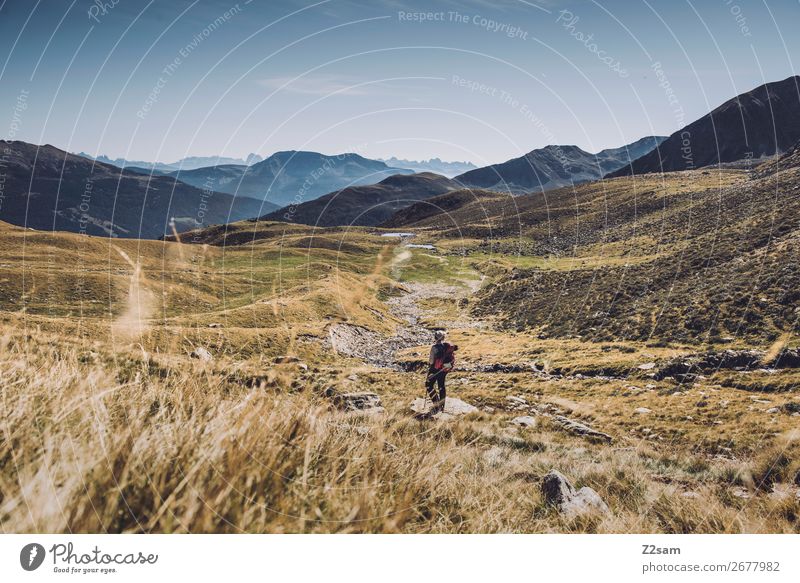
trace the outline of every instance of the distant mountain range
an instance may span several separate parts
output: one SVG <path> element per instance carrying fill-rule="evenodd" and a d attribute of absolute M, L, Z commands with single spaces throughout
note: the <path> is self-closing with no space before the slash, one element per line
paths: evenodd
<path fill-rule="evenodd" d="M 197 205 L 204 192 L 216 193 L 205 220 L 212 223 L 256 217 L 324 226 L 356 224 L 375 225 L 391 220 L 397 222 L 429 214 L 431 205 L 417 205 L 405 215 L 390 216 L 415 203 L 464 189 L 505 193 L 522 194 L 580 184 L 608 177 L 690 169 L 720 163 L 729 166 L 750 158 L 755 160 L 783 152 L 800 139 L 800 76 L 761 86 L 734 98 L 669 137 L 649 136 L 627 145 L 591 154 L 574 145 L 549 145 L 512 160 L 476 169 L 469 162 L 444 162 L 437 158 L 421 162 L 391 158 L 387 162 L 369 159 L 353 153 L 330 155 L 306 151 L 280 151 L 263 160 L 253 153 L 245 160 L 216 157 L 191 157 L 169 164 L 97 158 L 92 169 L 92 157 L 72 155 L 50 146 L 40 147 L 33 171 L 36 146 L 19 142 L 8 142 L 12 154 L 0 219 L 37 228 L 59 228 L 122 236 L 158 237 L 164 234 L 164 226 L 173 215 L 181 228 L 191 228 Z M 89 219 L 79 210 L 85 184 L 89 177 L 95 186 Z M 441 198 L 442 205 L 468 199 L 467 194 Z M 413 171 L 435 168 L 443 174 Z M 470 168 L 450 179 L 450 175 L 463 168 Z M 27 194 L 32 172 L 33 190 Z"/>
<path fill-rule="evenodd" d="M 19 141 L 0 141 L 0 168 L 4 176 L 3 198 L 0 207 L 0 220 L 13 224 L 41 230 L 55 230 L 81 232 L 92 235 L 153 239 L 172 233 L 172 228 L 181 231 L 211 224 L 223 223 L 255 217 L 276 207 L 256 199 L 199 189 L 165 176 L 147 176 L 69 153 L 49 145 L 39 146 Z"/>
<path fill-rule="evenodd" d="M 137 161 L 120 158 L 112 159 L 104 155 L 94 157 L 84 152 L 80 152 L 76 155 L 107 164 L 113 165 L 121 168 L 134 169 L 140 172 L 149 172 L 163 173 L 176 171 L 181 169 L 190 170 L 210 166 L 231 164 L 240 165 L 251 165 L 263 161 L 262 157 L 254 153 L 249 154 L 246 159 L 217 156 L 197 156 L 187 157 L 172 163 Z"/>
<path fill-rule="evenodd" d="M 733 162 L 749 158 L 756 159 L 784 152 L 800 139 L 800 76 L 793 76 L 781 81 L 764 84 L 727 101 L 706 115 L 674 133 L 655 150 L 610 173 L 608 177 L 657 172 L 687 170 L 719 163 Z"/>
<path fill-rule="evenodd" d="M 518 193 L 538 190 L 539 179 L 544 180 L 544 188 L 587 182 L 601 177 L 607 171 L 618 168 L 659 144 L 663 137 L 647 137 L 627 146 L 605 150 L 595 155 L 587 153 L 575 146 L 550 146 L 530 153 L 524 157 L 488 167 L 472 170 L 452 179 L 430 172 L 419 173 L 408 176 L 398 175 L 389 177 L 376 184 L 350 187 L 333 191 L 317 198 L 288 206 L 266 215 L 261 219 L 321 226 L 355 225 L 366 226 L 379 225 L 406 207 L 414 205 L 413 213 L 430 212 L 429 205 L 417 202 L 437 197 L 436 207 L 478 195 L 486 196 L 485 190 Z M 215 188 L 222 190 L 235 187 L 237 172 L 234 167 L 216 167 L 214 174 L 218 181 L 213 183 Z M 207 168 L 180 174 L 180 179 L 189 182 L 188 177 L 199 183 Z M 462 192 L 444 197 L 440 196 L 454 191 Z M 229 176 L 223 178 L 225 172 L 230 172 Z"/>
<path fill-rule="evenodd" d="M 426 172 L 432 172 L 450 178 L 477 168 L 474 164 L 464 161 L 465 162 L 455 161 L 451 162 L 443 161 L 438 158 L 432 158 L 428 160 L 417 161 L 402 159 L 392 157 L 388 159 L 380 159 L 389 166 L 408 169 L 412 170 L 417 173 Z"/>
<path fill-rule="evenodd" d="M 517 193 L 591 181 L 599 178 L 611 169 L 616 169 L 655 147 L 665 137 L 648 137 L 623 147 L 604 150 L 595 155 L 585 152 L 576 146 L 549 146 L 532 152 L 524 157 L 488 167 L 471 170 L 452 179 L 430 172 L 417 173 L 410 176 L 397 175 L 388 177 L 377 184 L 349 187 L 332 191 L 320 197 L 304 200 L 263 216 L 263 220 L 283 221 L 320 226 L 356 225 L 373 226 L 389 220 L 392 215 L 418 202 L 437 197 L 444 203 L 471 197 L 470 191 L 476 191 L 485 197 L 485 190 Z M 218 167 L 211 173 L 204 169 L 174 175 L 185 181 L 198 184 L 212 176 L 212 184 L 219 190 L 235 189 L 240 175 L 235 167 Z M 423 202 L 415 205 L 414 214 L 429 206 Z M 466 188 L 461 194 L 443 198 L 439 196 Z M 268 161 L 250 168 L 251 173 Z M 408 161 L 391 158 L 399 164 Z"/>
<path fill-rule="evenodd" d="M 335 226 L 346 225 L 373 226 L 382 223 L 397 211 L 418 201 L 430 198 L 459 188 L 457 183 L 445 177 L 432 173 L 420 173 L 409 175 L 394 175 L 384 179 L 378 184 L 348 187 L 295 206 L 289 206 L 263 216 L 261 220 L 281 221 L 319 226 Z"/>
<path fill-rule="evenodd" d="M 524 156 L 501 163 L 469 171 L 455 177 L 456 181 L 467 187 L 488 189 L 519 194 L 532 191 L 545 190 L 596 180 L 608 173 L 630 164 L 634 160 L 651 151 L 667 137 L 651 136 L 622 147 L 603 150 L 595 154 L 589 153 L 574 145 L 550 145 L 530 152 Z"/>
<path fill-rule="evenodd" d="M 305 151 L 285 151 L 275 153 L 266 159 L 249 167 L 238 165 L 220 165 L 192 170 L 173 172 L 168 175 L 195 186 L 265 200 L 280 206 L 307 202 L 325 194 L 355 185 L 374 184 L 394 174 L 412 174 L 412 170 L 391 167 L 380 161 L 368 159 L 353 153 L 330 155 Z"/>

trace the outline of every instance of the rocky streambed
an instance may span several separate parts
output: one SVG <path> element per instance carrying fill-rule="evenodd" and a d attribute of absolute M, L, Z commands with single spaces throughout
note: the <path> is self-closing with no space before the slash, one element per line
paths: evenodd
<path fill-rule="evenodd" d="M 397 352 L 410 347 L 432 344 L 434 328 L 427 327 L 421 323 L 425 315 L 424 309 L 419 305 L 422 300 L 437 298 L 446 299 L 454 301 L 469 294 L 469 290 L 459 286 L 439 284 L 405 283 L 406 293 L 389 299 L 386 303 L 391 314 L 403 322 L 396 327 L 394 334 L 386 336 L 361 326 L 344 323 L 335 324 L 329 327 L 327 341 L 335 352 L 346 356 L 358 358 L 374 366 L 405 371 L 405 367 L 398 363 L 396 356 Z M 467 323 L 458 321 L 445 323 L 464 328 Z"/>

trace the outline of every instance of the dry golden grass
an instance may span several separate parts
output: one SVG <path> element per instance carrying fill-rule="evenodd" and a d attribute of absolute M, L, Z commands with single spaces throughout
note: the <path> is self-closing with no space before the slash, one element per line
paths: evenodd
<path fill-rule="evenodd" d="M 544 379 L 528 373 L 453 373 L 449 393 L 481 407 L 481 413 L 447 423 L 419 423 L 407 411 L 410 400 L 422 394 L 421 375 L 371 367 L 357 360 L 337 357 L 322 342 L 329 323 L 347 321 L 388 333 L 396 323 L 379 297 L 394 285 L 386 242 L 360 231 L 350 234 L 359 251 L 309 246 L 307 229 L 277 235 L 267 228 L 261 240 L 234 248 L 117 241 L 131 263 L 106 243 L 87 239 L 81 265 L 98 277 L 91 289 L 101 308 L 85 313 L 60 277 L 70 267 L 51 260 L 46 249 L 70 249 L 85 242 L 72 235 L 27 234 L 26 270 L 52 286 L 25 290 L 26 310 L 4 298 L 0 317 L 0 528 L 11 532 L 800 532 L 800 503 L 793 482 L 800 468 L 795 417 L 764 410 L 796 400 L 796 373 L 718 373 L 688 388 L 650 380 L 635 369 L 639 364 L 684 353 L 688 347 L 537 339 L 533 334 L 452 329 L 461 364 L 535 362 L 566 377 Z M 543 503 L 540 479 L 555 467 L 579 486 L 592 486 L 610 506 L 610 514 L 569 520 Z M 613 435 L 613 444 L 597 444 L 567 433 L 543 415 L 534 429 L 514 428 L 506 396 L 523 395 L 534 407 L 550 407 Z M 334 410 L 322 393 L 327 386 L 343 391 L 373 390 L 382 396 L 387 412 L 376 416 L 350 415 Z M 155 317 L 139 317 L 131 335 L 114 332 L 141 287 L 161 298 Z M 0 230 L 0 266 L 15 283 L 21 280 L 14 246 L 21 232 Z M 430 320 L 458 318 L 463 312 L 456 302 L 429 300 Z M 428 280 L 439 266 L 416 256 L 407 266 L 416 282 Z M 215 361 L 204 364 L 187 356 L 196 345 L 212 351 Z M 626 381 L 587 377 L 600 371 L 630 374 Z M 272 363 L 280 355 L 295 355 L 309 365 Z M 470 271 L 457 261 L 449 262 L 454 281 Z M 762 395 L 765 382 L 781 386 L 781 393 Z M 632 413 L 641 406 L 653 410 L 645 416 Z M 412 347 L 402 357 L 418 360 Z"/>
<path fill-rule="evenodd" d="M 770 493 L 774 484 L 788 484 L 798 464 L 794 435 L 786 434 L 752 458 L 730 461 L 691 452 L 681 444 L 667 447 L 645 440 L 622 440 L 614 446 L 590 444 L 542 423 L 537 429 L 521 430 L 507 424 L 512 414 L 481 414 L 447 424 L 422 424 L 409 417 L 406 406 L 414 387 L 400 373 L 364 371 L 365 381 L 384 393 L 389 414 L 374 417 L 352 416 L 332 410 L 315 386 L 315 378 L 294 367 L 273 367 L 273 376 L 258 387 L 248 387 L 226 375 L 224 363 L 200 364 L 185 357 L 162 358 L 133 350 L 109 350 L 42 334 L 33 339 L 7 331 L 0 344 L 3 419 L 0 446 L 0 523 L 5 532 L 798 532 L 798 503 L 793 494 Z M 567 520 L 542 503 L 539 480 L 551 467 L 561 470 L 578 484 L 594 487 L 611 507 L 612 515 Z M 456 389 L 463 398 L 479 403 L 486 388 Z M 341 377 L 342 369 L 316 371 L 318 378 Z M 750 498 L 733 495 L 738 487 Z"/>

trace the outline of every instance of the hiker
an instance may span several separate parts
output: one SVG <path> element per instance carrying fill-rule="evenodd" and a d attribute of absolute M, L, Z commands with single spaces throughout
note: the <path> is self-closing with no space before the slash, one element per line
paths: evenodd
<path fill-rule="evenodd" d="M 437 330 L 434 335 L 435 341 L 430 352 L 428 374 L 426 380 L 426 390 L 433 403 L 430 413 L 434 414 L 444 410 L 446 398 L 445 380 L 446 374 L 452 370 L 455 362 L 454 353 L 459 347 L 445 342 L 445 332 L 441 330 Z"/>

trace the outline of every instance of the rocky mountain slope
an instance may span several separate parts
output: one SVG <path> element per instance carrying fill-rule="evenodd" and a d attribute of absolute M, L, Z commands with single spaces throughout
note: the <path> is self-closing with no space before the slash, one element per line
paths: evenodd
<path fill-rule="evenodd" d="M 333 191 L 355 185 L 374 184 L 394 174 L 412 174 L 411 170 L 387 166 L 384 162 L 368 159 L 353 153 L 330 155 L 304 151 L 283 151 L 274 154 L 261 162 L 249 166 L 235 165 L 222 165 L 174 172 L 169 175 L 189 184 L 201 188 L 209 188 L 222 192 L 266 200 L 279 206 L 306 202 Z"/>
<path fill-rule="evenodd" d="M 702 170 L 608 180 L 538 194 L 467 200 L 444 213 L 418 215 L 412 206 L 386 222 L 396 228 L 424 229 L 457 240 L 470 240 L 465 252 L 489 260 L 501 252 L 507 274 L 479 294 L 474 314 L 498 317 L 507 327 L 561 338 L 575 336 L 596 340 L 651 339 L 691 342 L 741 336 L 769 342 L 789 332 L 796 324 L 800 284 L 800 264 L 795 250 L 800 240 L 797 219 L 800 214 L 800 171 L 795 148 L 783 158 L 751 172 L 740 170 Z M 512 262 L 507 255 L 518 254 Z"/>
<path fill-rule="evenodd" d="M 427 199 L 458 188 L 458 184 L 442 176 L 430 172 L 408 175 L 396 175 L 389 177 L 374 185 L 348 187 L 295 206 L 289 206 L 268 214 L 261 219 L 269 221 L 282 221 L 319 226 L 347 226 L 351 225 L 368 226 L 380 224 L 399 210 L 417 201 Z"/>
<path fill-rule="evenodd" d="M 631 164 L 609 173 L 609 177 L 658 172 L 687 170 L 719 163 L 732 162 L 748 158 L 755 159 L 782 153 L 800 139 L 800 76 L 793 76 L 781 81 L 765 84 L 731 99 L 704 116 L 673 134 L 655 150 L 637 159 Z"/>
<path fill-rule="evenodd" d="M 49 145 L 40 146 L 18 141 L 0 141 L 0 148 L 3 152 L 2 169 L 5 176 L 0 207 L 0 220 L 40 230 L 59 230 L 114 237 L 158 238 L 172 232 L 172 223 L 178 231 L 197 227 L 198 222 L 203 225 L 228 222 L 257 216 L 271 206 L 259 200 L 212 191 L 205 191 L 164 176 L 147 176 L 71 154 Z"/>
<path fill-rule="evenodd" d="M 468 187 L 491 189 L 503 192 L 521 193 L 536 190 L 540 191 L 598 179 L 604 175 L 625 165 L 655 148 L 665 138 L 659 136 L 642 138 L 631 144 L 617 148 L 607 149 L 592 155 L 576 146 L 568 145 L 551 145 L 530 152 L 524 156 L 501 163 L 470 171 L 456 177 L 455 180 Z"/>

